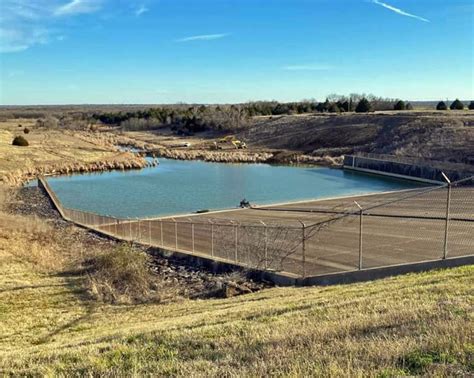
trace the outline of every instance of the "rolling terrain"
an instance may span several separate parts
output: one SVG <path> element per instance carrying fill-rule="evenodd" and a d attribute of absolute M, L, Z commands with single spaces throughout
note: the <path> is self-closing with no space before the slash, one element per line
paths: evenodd
<path fill-rule="evenodd" d="M 0 374 L 9 376 L 64 375 L 141 376 L 146 375 L 187 376 L 260 376 L 264 375 L 335 376 L 399 376 L 403 375 L 468 376 L 474 372 L 472 334 L 468 331 L 472 323 L 474 271 L 472 266 L 396 277 L 368 283 L 328 287 L 292 288 L 275 288 L 233 298 L 195 300 L 178 298 L 165 302 L 114 305 L 95 301 L 83 287 L 84 275 L 61 263 L 69 257 L 76 261 L 78 252 L 87 246 L 76 243 L 71 251 L 58 237 L 52 237 L 43 223 L 16 217 L 18 228 L 0 228 Z"/>
<path fill-rule="evenodd" d="M 263 147 L 278 150 L 286 150 L 321 156 L 325 155 L 338 156 L 355 152 L 369 152 L 414 157 L 421 157 L 435 160 L 474 164 L 474 112 L 465 111 L 457 113 L 411 112 L 379 112 L 372 114 L 318 115 L 259 117 L 253 120 L 248 129 L 239 135 L 253 147 Z"/>

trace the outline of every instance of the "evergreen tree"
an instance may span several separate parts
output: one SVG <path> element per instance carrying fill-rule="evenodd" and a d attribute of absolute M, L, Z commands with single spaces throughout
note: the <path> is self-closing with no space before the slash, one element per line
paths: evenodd
<path fill-rule="evenodd" d="M 355 110 L 358 113 L 365 113 L 371 111 L 371 105 L 369 101 L 365 98 L 362 98 L 359 102 Z"/>
<path fill-rule="evenodd" d="M 471 101 L 468 108 L 470 109 L 468 110 L 474 110 L 474 101 Z"/>
<path fill-rule="evenodd" d="M 319 112 L 324 112 L 324 104 L 320 102 L 316 107 L 315 110 Z"/>
<path fill-rule="evenodd" d="M 349 112 L 350 110 L 350 105 L 348 101 L 345 101 L 342 105 L 342 110 L 343 108 L 345 112 Z"/>
<path fill-rule="evenodd" d="M 446 102 L 440 101 L 437 105 L 436 109 L 442 111 L 447 110 L 447 105 L 444 103 Z"/>
<path fill-rule="evenodd" d="M 450 109 L 453 110 L 463 110 L 464 108 L 464 104 L 458 99 L 457 99 L 450 105 Z"/>
<path fill-rule="evenodd" d="M 394 110 L 398 110 L 399 111 L 404 110 L 406 109 L 406 105 L 405 105 L 404 101 L 400 100 L 399 101 L 398 100 L 394 106 Z"/>

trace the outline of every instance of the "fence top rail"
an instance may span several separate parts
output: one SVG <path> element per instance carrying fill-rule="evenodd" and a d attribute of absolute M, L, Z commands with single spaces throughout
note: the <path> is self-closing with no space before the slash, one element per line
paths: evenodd
<path fill-rule="evenodd" d="M 473 176 L 467 177 L 463 179 L 450 183 L 451 186 L 456 186 L 460 184 L 462 184 L 466 182 L 471 181 L 474 183 L 474 174 Z"/>

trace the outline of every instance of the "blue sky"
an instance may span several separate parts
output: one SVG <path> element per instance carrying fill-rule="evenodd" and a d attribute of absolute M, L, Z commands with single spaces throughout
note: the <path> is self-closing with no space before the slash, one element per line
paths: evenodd
<path fill-rule="evenodd" d="M 169 103 L 183 102 L 212 103 L 241 102 L 251 100 L 271 100 L 290 101 L 313 98 L 321 100 L 329 93 L 373 93 L 377 95 L 415 100 L 462 99 L 474 99 L 473 0 L 192 0 L 1 0 L 0 5 L 0 104 Z"/>

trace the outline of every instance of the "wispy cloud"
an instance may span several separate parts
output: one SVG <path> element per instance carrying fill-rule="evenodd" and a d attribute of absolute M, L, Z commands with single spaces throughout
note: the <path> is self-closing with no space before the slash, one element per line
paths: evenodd
<path fill-rule="evenodd" d="M 383 7 L 400 15 L 413 18 L 424 22 L 430 22 L 430 20 L 407 12 L 388 4 L 380 1 L 378 0 L 373 0 L 371 1 L 375 4 Z"/>
<path fill-rule="evenodd" d="M 0 0 L 2 4 L 0 18 L 0 53 L 10 53 L 23 51 L 33 46 L 37 45 L 46 44 L 52 41 L 61 41 L 67 37 L 57 28 L 58 20 L 63 17 L 72 17 L 81 14 L 98 11 L 105 0 Z"/>
<path fill-rule="evenodd" d="M 213 34 L 197 35 L 183 38 L 175 40 L 178 42 L 182 42 L 201 41 L 206 41 L 215 40 L 227 37 L 230 34 L 225 33 L 222 33 L 218 34 Z"/>
<path fill-rule="evenodd" d="M 6 28 L 0 27 L 0 53 L 8 53 L 24 51 L 33 45 L 42 44 L 46 44 L 49 40 L 51 32 L 49 30 L 39 27 L 25 27 L 20 29 L 10 28 Z"/>
<path fill-rule="evenodd" d="M 138 16 L 142 15 L 144 13 L 148 12 L 149 10 L 146 6 L 142 4 L 142 5 L 139 6 L 135 11 L 135 15 Z"/>
<path fill-rule="evenodd" d="M 97 11 L 100 7 L 100 1 L 96 0 L 73 0 L 69 2 L 56 8 L 54 12 L 55 16 L 72 15 L 76 14 L 91 13 Z"/>
<path fill-rule="evenodd" d="M 282 67 L 284 70 L 291 71 L 322 71 L 331 70 L 333 66 L 322 64 L 304 64 L 302 65 L 290 65 Z"/>

